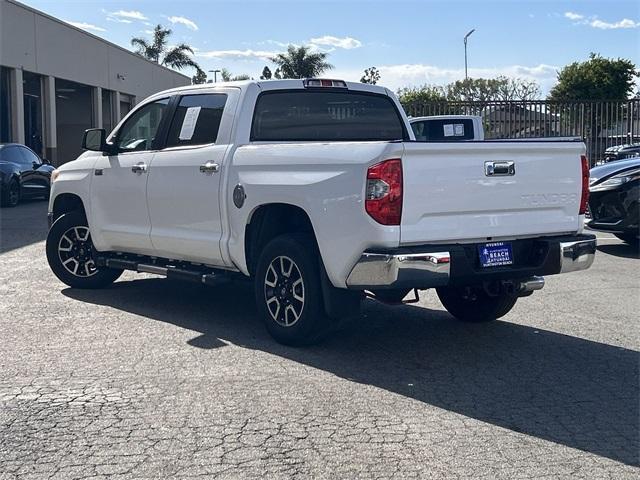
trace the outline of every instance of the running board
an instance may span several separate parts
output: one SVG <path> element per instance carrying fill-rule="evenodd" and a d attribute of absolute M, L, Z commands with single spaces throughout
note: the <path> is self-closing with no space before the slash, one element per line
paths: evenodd
<path fill-rule="evenodd" d="M 210 286 L 217 286 L 223 284 L 228 283 L 231 276 L 223 272 L 217 272 L 210 270 L 206 272 L 199 270 L 191 270 L 183 268 L 179 268 L 171 264 L 163 265 L 154 265 L 142 263 L 133 260 L 117 258 L 102 257 L 97 259 L 97 264 L 110 268 L 128 270 L 143 273 L 149 273 L 164 276 L 170 279 L 189 281 L 204 284 Z"/>

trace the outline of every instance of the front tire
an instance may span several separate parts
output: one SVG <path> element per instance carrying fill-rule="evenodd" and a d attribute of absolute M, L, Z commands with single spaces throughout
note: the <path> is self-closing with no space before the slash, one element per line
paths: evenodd
<path fill-rule="evenodd" d="M 322 339 L 329 329 L 329 322 L 324 311 L 317 249 L 313 238 L 307 235 L 282 235 L 269 242 L 259 256 L 255 278 L 255 291 L 257 308 L 269 333 L 279 343 L 292 346 L 302 346 L 316 343 Z"/>
<path fill-rule="evenodd" d="M 98 267 L 95 262 L 95 252 L 85 216 L 78 212 L 72 212 L 63 215 L 55 221 L 49 232 L 46 243 L 46 254 L 49 265 L 54 274 L 64 283 L 73 288 L 88 289 L 95 289 L 104 287 L 112 283 L 122 274 L 122 270 L 103 267 Z"/>
<path fill-rule="evenodd" d="M 508 294 L 490 295 L 481 287 L 442 287 L 437 289 L 437 293 L 441 302 L 448 312 L 456 318 L 462 321 L 475 323 L 492 321 L 504 316 L 513 308 L 517 301 L 517 296 Z"/>

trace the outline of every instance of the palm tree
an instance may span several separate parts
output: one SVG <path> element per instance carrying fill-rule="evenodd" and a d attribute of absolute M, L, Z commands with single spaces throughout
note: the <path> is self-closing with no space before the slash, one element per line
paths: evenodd
<path fill-rule="evenodd" d="M 150 43 L 145 39 L 137 37 L 131 40 L 131 45 L 137 48 L 136 53 L 147 59 L 168 67 L 180 70 L 186 67 L 194 67 L 198 73 L 202 70 L 189 54 L 194 54 L 192 47 L 182 43 L 170 49 L 167 49 L 168 38 L 171 34 L 172 30 L 158 25 L 154 28 L 153 35 L 153 41 Z"/>
<path fill-rule="evenodd" d="M 310 53 L 311 47 L 305 46 L 296 47 L 292 45 L 289 45 L 286 53 L 279 54 L 269 59 L 278 66 L 277 72 L 284 78 L 307 78 L 319 76 L 325 71 L 333 68 L 334 66 L 325 61 L 328 54 L 322 52 Z"/>

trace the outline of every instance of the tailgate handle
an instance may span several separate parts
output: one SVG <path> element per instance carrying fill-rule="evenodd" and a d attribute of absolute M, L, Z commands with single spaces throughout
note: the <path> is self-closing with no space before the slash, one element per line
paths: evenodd
<path fill-rule="evenodd" d="M 515 162 L 511 161 L 493 162 L 495 161 L 488 161 L 484 163 L 485 171 L 485 176 L 511 176 L 515 175 Z"/>

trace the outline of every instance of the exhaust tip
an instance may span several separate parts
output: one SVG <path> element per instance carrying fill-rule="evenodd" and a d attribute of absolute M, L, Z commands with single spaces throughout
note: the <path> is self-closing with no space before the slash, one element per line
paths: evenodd
<path fill-rule="evenodd" d="M 521 294 L 525 294 L 530 293 L 537 290 L 541 290 L 544 287 L 545 283 L 544 277 L 538 276 L 534 276 L 530 278 L 523 281 L 519 284 L 518 292 Z"/>

